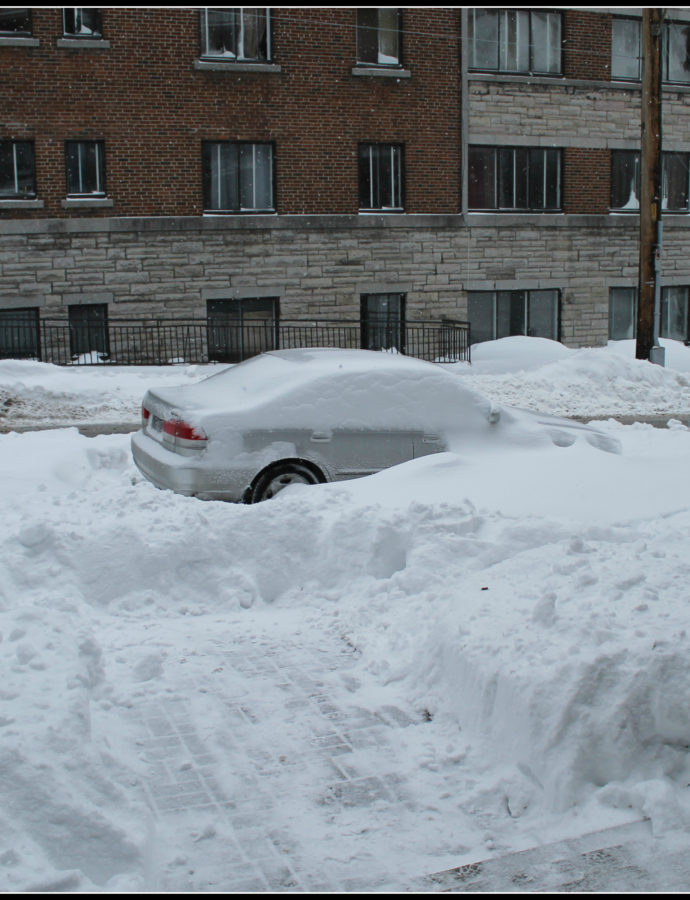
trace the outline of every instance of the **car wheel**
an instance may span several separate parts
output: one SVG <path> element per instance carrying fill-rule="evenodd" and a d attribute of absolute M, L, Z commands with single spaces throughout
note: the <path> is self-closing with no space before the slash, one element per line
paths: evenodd
<path fill-rule="evenodd" d="M 251 502 L 256 503 L 272 498 L 287 486 L 295 483 L 304 484 L 317 484 L 325 481 L 322 473 L 308 465 L 297 461 L 291 461 L 273 465 L 262 472 L 255 481 L 251 495 Z"/>

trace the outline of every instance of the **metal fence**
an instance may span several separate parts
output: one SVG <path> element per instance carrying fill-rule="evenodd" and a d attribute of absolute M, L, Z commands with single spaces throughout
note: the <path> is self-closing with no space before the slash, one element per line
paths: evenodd
<path fill-rule="evenodd" d="M 231 319 L 202 319 L 116 320 L 100 323 L 74 325 L 65 321 L 35 320 L 2 316 L 0 320 L 0 358 L 34 359 L 59 365 L 164 365 L 178 363 L 238 362 L 267 350 L 303 347 L 361 348 L 396 352 L 426 360 L 440 362 L 470 361 L 469 324 L 452 320 L 408 322 L 368 322 L 364 327 L 358 321 L 307 319 L 245 321 L 241 323 Z"/>

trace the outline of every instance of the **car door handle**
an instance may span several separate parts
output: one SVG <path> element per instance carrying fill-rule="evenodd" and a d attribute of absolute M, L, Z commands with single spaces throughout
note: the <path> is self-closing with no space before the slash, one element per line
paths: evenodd
<path fill-rule="evenodd" d="M 332 438 L 332 431 L 323 431 L 321 432 L 313 432 L 311 436 L 311 442 L 330 442 Z"/>
<path fill-rule="evenodd" d="M 431 434 L 423 434 L 422 439 L 422 443 L 438 443 L 441 439 L 439 435 Z"/>

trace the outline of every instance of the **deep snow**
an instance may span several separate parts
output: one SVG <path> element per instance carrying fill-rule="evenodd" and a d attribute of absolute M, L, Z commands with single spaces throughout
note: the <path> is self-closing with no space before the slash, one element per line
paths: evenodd
<path fill-rule="evenodd" d="M 128 434 L 82 437 L 75 423 L 135 421 L 145 388 L 200 379 L 210 367 L 61 369 L 36 362 L 0 361 L 0 422 L 10 429 L 37 423 L 72 427 L 0 434 L 2 529 L 0 561 L 0 754 L 0 889 L 102 891 L 233 889 L 251 869 L 255 890 L 272 888 L 270 868 L 257 848 L 260 837 L 287 873 L 282 887 L 401 888 L 431 872 L 647 816 L 658 842 L 690 830 L 690 659 L 687 630 L 690 571 L 690 430 L 673 416 L 690 414 L 690 349 L 668 342 L 666 368 L 635 361 L 630 343 L 577 352 L 541 339 L 511 338 L 474 348 L 474 365 L 448 367 L 492 400 L 552 413 L 587 416 L 669 414 L 668 427 L 598 423 L 623 443 L 619 457 L 580 443 L 566 448 L 493 448 L 484 454 L 431 456 L 355 482 L 289 489 L 272 501 L 252 507 L 200 501 L 155 490 L 132 464 Z M 397 710 L 407 726 L 370 731 L 371 747 L 352 745 L 337 765 L 342 785 L 362 787 L 353 771 L 395 775 L 402 799 L 324 800 L 325 756 L 312 755 L 327 701 L 341 714 L 386 718 L 381 710 Z M 144 727 L 155 709 L 182 710 L 200 745 L 175 761 L 175 778 L 202 770 L 226 803 L 163 812 L 156 786 L 173 757 L 155 755 Z M 299 704 L 292 693 L 301 676 L 311 684 Z"/>

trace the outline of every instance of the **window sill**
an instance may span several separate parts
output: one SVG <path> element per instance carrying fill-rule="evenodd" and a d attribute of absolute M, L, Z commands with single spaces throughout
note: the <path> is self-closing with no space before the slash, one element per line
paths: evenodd
<path fill-rule="evenodd" d="M 110 41 L 98 38 L 77 38 L 65 37 L 57 40 L 57 47 L 61 49 L 110 49 Z"/>
<path fill-rule="evenodd" d="M 104 197 L 96 197 L 92 198 L 86 197 L 74 197 L 61 200 L 61 205 L 64 209 L 77 208 L 106 208 L 113 207 L 114 203 L 113 199 Z"/>
<path fill-rule="evenodd" d="M 40 43 L 39 39 L 30 37 L 20 37 L 2 36 L 0 39 L 0 47 L 7 47 L 11 46 L 18 47 L 39 47 Z"/>
<path fill-rule="evenodd" d="M 44 201 L 37 199 L 30 199 L 24 200 L 16 198 L 6 199 L 0 199 L 0 209 L 40 209 L 44 208 Z"/>
<path fill-rule="evenodd" d="M 275 216 L 277 212 L 273 209 L 267 210 L 251 210 L 248 209 L 244 210 L 203 210 L 203 216 L 208 217 L 213 216 L 217 216 L 221 217 L 226 216 Z"/>
<path fill-rule="evenodd" d="M 283 70 L 280 65 L 264 62 L 236 62 L 231 60 L 203 58 L 194 61 L 194 69 L 201 71 L 217 71 L 251 73 L 279 73 Z"/>
<path fill-rule="evenodd" d="M 411 73 L 409 70 L 397 67 L 369 66 L 361 65 L 352 68 L 351 74 L 355 76 L 384 77 L 400 79 L 407 79 L 411 77 Z"/>

